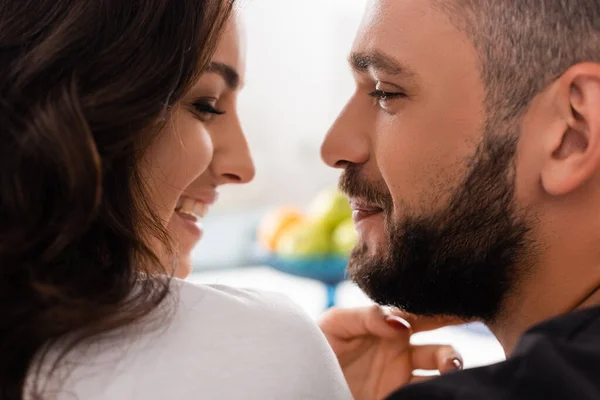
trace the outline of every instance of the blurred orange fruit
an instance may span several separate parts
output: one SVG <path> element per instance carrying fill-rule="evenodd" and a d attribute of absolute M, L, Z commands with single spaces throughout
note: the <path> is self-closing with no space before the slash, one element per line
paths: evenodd
<path fill-rule="evenodd" d="M 257 237 L 260 244 L 265 248 L 269 250 L 274 251 L 277 247 L 278 242 L 283 233 L 297 224 L 305 220 L 305 215 L 300 209 L 293 207 L 282 207 L 270 212 L 264 217 L 259 226 L 257 232 Z"/>

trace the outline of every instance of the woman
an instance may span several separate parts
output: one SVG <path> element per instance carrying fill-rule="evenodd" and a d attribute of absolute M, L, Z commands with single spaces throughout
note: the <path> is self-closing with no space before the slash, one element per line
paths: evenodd
<path fill-rule="evenodd" d="M 0 399 L 183 399 L 350 398 L 335 358 L 317 328 L 300 312 L 280 298 L 222 287 L 198 287 L 167 276 L 184 277 L 189 271 L 189 252 L 202 233 L 196 224 L 216 197 L 216 186 L 227 183 L 244 183 L 253 178 L 253 168 L 235 111 L 236 95 L 243 82 L 244 61 L 238 26 L 229 16 L 233 0 L 139 0 L 135 1 L 46 0 L 6 0 L 0 3 L 0 382 Z"/>
<path fill-rule="evenodd" d="M 172 141 L 166 147 L 164 142 L 155 144 L 147 155 L 150 165 L 156 165 L 163 170 L 152 172 L 151 180 L 157 193 L 169 201 L 164 210 L 169 218 L 168 230 L 177 246 L 175 277 L 186 278 L 192 270 L 191 252 L 202 236 L 203 230 L 201 221 L 218 198 L 217 188 L 222 185 L 247 183 L 253 179 L 255 170 L 237 113 L 237 97 L 244 84 L 245 64 L 245 48 L 243 30 L 238 19 L 232 17 L 225 26 L 215 52 L 205 71 L 182 99 L 184 103 L 191 104 L 202 119 L 202 127 L 209 136 L 207 146 L 195 143 L 198 139 L 197 128 L 187 125 L 170 127 L 166 139 Z M 198 177 L 194 175 L 199 168 L 189 168 L 190 163 L 198 163 L 204 172 Z M 192 125 L 199 125 L 195 119 L 187 118 Z M 188 175 L 193 170 L 193 177 Z"/>

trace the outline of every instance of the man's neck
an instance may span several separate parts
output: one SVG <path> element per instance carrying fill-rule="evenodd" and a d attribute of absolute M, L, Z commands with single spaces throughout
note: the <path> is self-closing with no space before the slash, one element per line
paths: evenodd
<path fill-rule="evenodd" d="M 521 335 L 531 328 L 547 320 L 580 308 L 600 305 L 600 255 L 598 248 L 600 220 L 594 216 L 600 196 L 599 185 L 590 183 L 587 187 L 567 199 L 556 199 L 545 203 L 537 209 L 534 227 L 530 233 L 535 244 L 529 250 L 531 265 L 522 272 L 522 278 L 517 284 L 515 290 L 506 297 L 501 313 L 489 327 L 499 340 L 508 356 L 513 352 Z"/>
<path fill-rule="evenodd" d="M 581 280 L 581 275 L 577 276 L 577 268 L 566 271 L 566 276 L 557 276 L 557 274 L 548 273 L 549 269 L 539 269 L 540 273 L 532 275 L 507 301 L 500 316 L 493 323 L 487 324 L 497 338 L 508 356 L 513 352 L 521 335 L 534 326 L 544 321 L 575 310 L 600 305 L 600 273 Z M 564 271 L 564 267 L 553 271 Z"/>

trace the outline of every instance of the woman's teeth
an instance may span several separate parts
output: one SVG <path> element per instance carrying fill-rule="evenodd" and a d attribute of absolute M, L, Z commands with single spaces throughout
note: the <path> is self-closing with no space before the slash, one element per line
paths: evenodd
<path fill-rule="evenodd" d="M 179 215 L 185 219 L 190 220 L 196 222 L 202 219 L 207 214 L 209 205 L 189 198 L 180 198 L 178 202 L 175 210 Z"/>

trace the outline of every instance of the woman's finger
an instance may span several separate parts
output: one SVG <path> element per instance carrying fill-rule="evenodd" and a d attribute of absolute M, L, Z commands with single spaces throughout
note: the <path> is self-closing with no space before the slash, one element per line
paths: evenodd
<path fill-rule="evenodd" d="M 389 315 L 380 306 L 372 306 L 371 307 L 344 309 L 332 309 L 323 316 L 319 324 L 322 330 L 326 335 L 341 339 L 351 340 L 359 337 L 372 336 L 387 339 L 408 340 L 410 336 L 410 325 L 401 318 L 394 315 Z"/>
<path fill-rule="evenodd" d="M 393 315 L 401 318 L 407 321 L 410 325 L 413 333 L 429 331 L 439 329 L 444 327 L 464 324 L 470 322 L 455 317 L 447 316 L 419 316 L 412 314 L 410 314 L 400 310 L 392 308 L 389 308 L 384 311 L 389 315 Z"/>
<path fill-rule="evenodd" d="M 452 346 L 446 345 L 422 345 L 420 346 L 411 346 L 411 361 L 413 369 L 428 370 L 439 370 L 441 374 L 461 370 L 463 367 L 463 361 L 461 355 Z"/>

